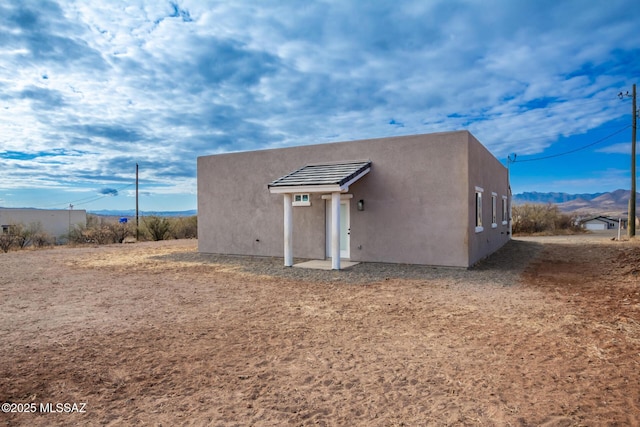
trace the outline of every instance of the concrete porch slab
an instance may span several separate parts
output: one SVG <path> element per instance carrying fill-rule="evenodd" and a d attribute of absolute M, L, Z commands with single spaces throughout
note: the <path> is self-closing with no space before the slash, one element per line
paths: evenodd
<path fill-rule="evenodd" d="M 295 264 L 292 266 L 299 268 L 315 269 L 324 270 L 332 270 L 332 259 L 326 260 L 312 260 Z M 359 262 L 353 262 L 344 260 L 340 260 L 340 266 L 341 270 L 351 267 L 355 265 L 359 264 Z"/>

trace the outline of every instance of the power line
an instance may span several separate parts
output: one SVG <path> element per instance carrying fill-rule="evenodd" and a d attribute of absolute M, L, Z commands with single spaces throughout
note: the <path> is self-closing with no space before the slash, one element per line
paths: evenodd
<path fill-rule="evenodd" d="M 91 196 L 80 199 L 64 204 L 66 206 L 72 204 L 75 206 L 88 204 L 102 199 L 108 197 L 112 197 L 111 193 L 99 196 Z M 131 183 L 115 189 L 118 192 L 123 190 L 134 185 L 134 183 Z M 44 207 L 46 208 L 49 207 L 60 206 L 64 205 L 61 203 L 55 203 L 57 204 L 52 204 Z"/>
<path fill-rule="evenodd" d="M 540 140 L 545 140 L 562 137 L 566 138 L 565 133 L 555 133 L 551 134 L 527 138 L 519 138 L 514 140 L 510 140 L 507 142 L 522 142 Z M 597 128 L 599 129 L 618 128 L 619 124 L 611 124 L 607 125 L 602 125 Z"/>
<path fill-rule="evenodd" d="M 615 132 L 596 141 L 575 149 L 560 153 L 541 157 L 530 159 L 520 160 L 518 159 L 513 161 L 512 163 L 528 162 L 536 161 L 545 160 L 562 156 L 574 153 L 585 149 L 598 144 L 618 134 L 631 127 L 631 125 L 628 125 Z"/>
<path fill-rule="evenodd" d="M 111 197 L 113 195 L 109 194 L 104 194 L 106 195 L 99 196 L 90 200 L 86 201 L 82 203 L 76 203 L 76 205 L 85 205 L 102 199 L 107 197 Z M 133 186 L 134 184 L 132 183 L 118 189 L 115 190 L 120 191 L 126 188 Z"/>

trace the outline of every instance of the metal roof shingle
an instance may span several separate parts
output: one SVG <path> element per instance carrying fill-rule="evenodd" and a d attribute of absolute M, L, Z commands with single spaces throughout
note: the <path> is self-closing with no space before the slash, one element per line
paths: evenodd
<path fill-rule="evenodd" d="M 269 183 L 267 187 L 315 186 L 318 185 L 343 185 L 369 168 L 372 162 L 369 159 L 364 161 L 349 161 L 333 163 L 313 164 L 309 164 Z"/>

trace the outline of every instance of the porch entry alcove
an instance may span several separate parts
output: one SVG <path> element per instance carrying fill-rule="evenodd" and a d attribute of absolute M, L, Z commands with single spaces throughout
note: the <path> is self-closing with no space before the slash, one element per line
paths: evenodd
<path fill-rule="evenodd" d="M 322 193 L 322 197 L 327 203 L 327 219 L 326 223 L 327 251 L 331 256 L 332 269 L 339 270 L 341 257 L 349 258 L 349 251 L 350 215 L 348 202 L 351 195 L 347 194 L 349 187 L 371 171 L 371 160 L 359 160 L 328 163 L 308 164 L 292 172 L 269 183 L 268 188 L 272 194 L 283 194 L 284 206 L 284 266 L 293 266 L 293 218 L 294 194 L 301 194 Z"/>

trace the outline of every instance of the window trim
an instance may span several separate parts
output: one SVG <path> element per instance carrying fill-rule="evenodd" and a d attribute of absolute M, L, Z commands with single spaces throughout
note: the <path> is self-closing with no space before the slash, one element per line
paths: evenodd
<path fill-rule="evenodd" d="M 503 195 L 502 198 L 502 225 L 508 225 L 508 219 L 509 215 L 508 206 L 508 197 Z"/>
<path fill-rule="evenodd" d="M 292 204 L 294 206 L 311 206 L 311 201 L 310 194 L 308 193 L 296 193 L 293 195 Z M 299 198 L 298 202 L 296 199 Z"/>
<path fill-rule="evenodd" d="M 498 224 L 497 223 L 497 193 L 493 192 L 491 193 L 492 205 L 492 222 L 491 227 L 493 228 L 497 228 Z"/>
<path fill-rule="evenodd" d="M 483 222 L 483 218 L 482 211 L 483 209 L 482 194 L 485 190 L 483 188 L 476 186 L 475 189 L 475 232 L 478 233 L 484 231 Z"/>

